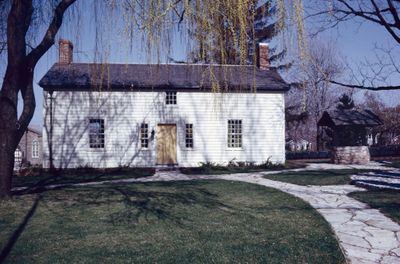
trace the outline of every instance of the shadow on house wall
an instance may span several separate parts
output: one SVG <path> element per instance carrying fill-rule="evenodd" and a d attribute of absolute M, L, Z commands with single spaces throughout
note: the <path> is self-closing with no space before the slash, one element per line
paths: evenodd
<path fill-rule="evenodd" d="M 50 167 L 51 155 L 55 168 L 86 167 L 154 166 L 157 162 L 157 142 L 156 133 L 158 124 L 177 124 L 177 153 L 179 165 L 199 165 L 199 162 L 209 162 L 226 163 L 232 160 L 249 162 L 254 161 L 261 162 L 271 158 L 275 162 L 283 162 L 284 156 L 284 111 L 283 96 L 279 94 L 261 94 L 249 93 L 243 102 L 243 94 L 229 93 L 211 94 L 203 98 L 204 93 L 178 93 L 178 102 L 176 106 L 165 105 L 165 92 L 135 92 L 127 91 L 123 92 L 97 91 L 86 92 L 80 91 L 66 91 L 64 92 L 54 92 L 51 98 L 49 92 L 44 92 L 44 147 L 44 167 Z M 227 149 L 227 123 L 228 119 L 242 119 L 242 131 L 243 147 L 239 150 Z M 89 119 L 104 119 L 104 148 L 90 148 L 89 139 Z M 140 129 L 142 123 L 147 123 L 149 127 L 149 148 L 141 148 Z M 186 148 L 185 141 L 185 127 L 188 123 L 193 124 L 193 134 L 194 144 L 193 148 Z"/>

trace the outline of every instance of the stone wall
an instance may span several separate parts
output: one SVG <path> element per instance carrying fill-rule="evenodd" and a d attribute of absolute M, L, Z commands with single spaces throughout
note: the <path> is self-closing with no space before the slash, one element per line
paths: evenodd
<path fill-rule="evenodd" d="M 369 151 L 368 146 L 347 146 L 343 147 L 334 147 L 332 153 L 332 161 L 336 164 L 367 164 L 370 160 L 370 155 Z"/>

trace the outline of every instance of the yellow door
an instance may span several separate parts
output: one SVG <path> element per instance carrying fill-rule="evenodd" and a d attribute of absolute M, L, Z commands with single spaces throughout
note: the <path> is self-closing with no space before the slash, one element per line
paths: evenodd
<path fill-rule="evenodd" d="M 158 125 L 157 134 L 157 164 L 167 165 L 168 164 L 177 164 L 176 145 L 176 134 L 177 130 L 175 124 L 164 124 L 162 125 Z"/>

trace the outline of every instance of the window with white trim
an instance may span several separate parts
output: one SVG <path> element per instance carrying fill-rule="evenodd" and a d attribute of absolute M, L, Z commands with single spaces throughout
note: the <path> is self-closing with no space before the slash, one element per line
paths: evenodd
<path fill-rule="evenodd" d="M 242 120 L 235 120 L 231 119 L 233 120 L 228 120 L 228 148 L 242 148 Z"/>
<path fill-rule="evenodd" d="M 176 105 L 177 103 L 177 92 L 175 91 L 167 91 L 166 94 L 166 101 L 165 101 L 167 105 Z"/>
<path fill-rule="evenodd" d="M 89 119 L 89 144 L 90 148 L 96 148 L 94 149 L 100 148 L 104 148 L 105 142 L 105 132 L 104 119 Z"/>
<path fill-rule="evenodd" d="M 21 166 L 23 157 L 23 153 L 19 147 L 18 146 L 14 153 L 15 165 L 19 168 Z"/>
<path fill-rule="evenodd" d="M 185 144 L 186 148 L 193 148 L 193 124 L 186 124 L 185 133 Z"/>
<path fill-rule="evenodd" d="M 148 148 L 149 142 L 148 124 L 146 123 L 142 123 L 141 126 L 140 131 L 140 135 L 141 147 L 144 148 Z"/>
<path fill-rule="evenodd" d="M 39 142 L 37 140 L 33 140 L 32 143 L 32 158 L 39 158 Z"/>

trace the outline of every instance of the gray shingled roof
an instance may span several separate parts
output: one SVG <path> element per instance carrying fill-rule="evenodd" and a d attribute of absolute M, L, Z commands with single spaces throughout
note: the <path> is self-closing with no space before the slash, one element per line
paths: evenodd
<path fill-rule="evenodd" d="M 37 134 L 41 136 L 42 134 L 41 130 L 31 127 L 28 127 L 27 130 Z"/>
<path fill-rule="evenodd" d="M 227 87 L 231 90 L 254 90 L 255 87 L 257 91 L 287 91 L 290 87 L 275 70 L 261 70 L 252 66 L 214 65 L 188 64 L 93 64 L 74 63 L 70 64 L 54 64 L 52 67 L 40 81 L 39 85 L 46 89 L 87 89 L 91 87 L 101 86 L 105 88 L 116 89 L 191 89 L 195 90 L 202 89 L 206 90 L 218 83 L 222 91 Z"/>
<path fill-rule="evenodd" d="M 338 110 L 326 111 L 324 112 L 321 118 L 318 122 L 318 126 L 331 126 L 329 127 L 336 126 L 356 125 L 369 126 L 376 126 L 384 124 L 379 117 L 370 110 L 340 110 L 336 109 Z"/>

